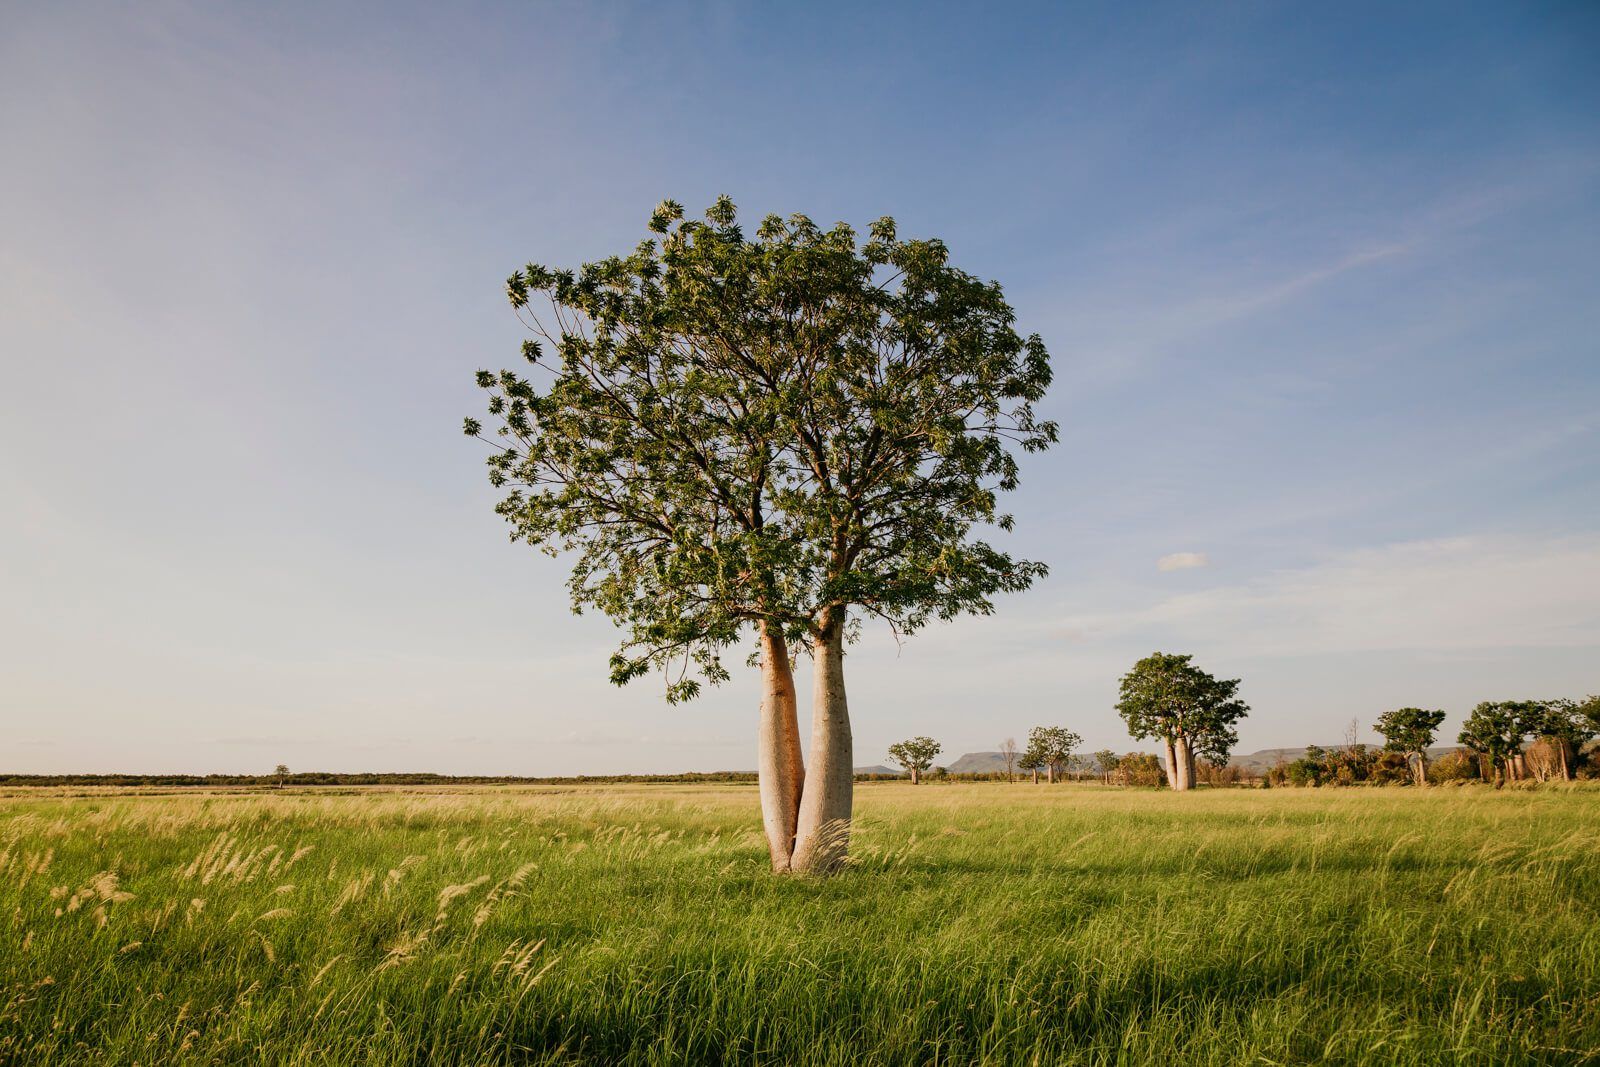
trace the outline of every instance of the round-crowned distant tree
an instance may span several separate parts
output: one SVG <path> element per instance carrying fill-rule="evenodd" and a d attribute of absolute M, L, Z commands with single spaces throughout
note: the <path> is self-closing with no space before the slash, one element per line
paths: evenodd
<path fill-rule="evenodd" d="M 1168 783 L 1176 792 L 1192 789 L 1196 779 L 1196 753 L 1218 766 L 1225 764 L 1237 737 L 1235 723 L 1249 713 L 1249 707 L 1236 697 L 1240 681 L 1218 679 L 1192 664 L 1192 656 L 1156 653 L 1138 661 L 1121 682 L 1117 709 L 1135 739 L 1158 738 L 1164 743 Z"/>
<path fill-rule="evenodd" d="M 919 784 L 922 774 L 926 772 L 942 749 L 942 744 L 926 736 L 919 736 L 891 745 L 888 750 L 889 755 L 903 768 L 909 772 L 912 784 Z"/>
<path fill-rule="evenodd" d="M 1029 733 L 1027 753 L 1035 767 L 1044 767 L 1047 771 L 1047 781 L 1053 783 L 1063 774 L 1075 748 L 1083 742 L 1081 736 L 1065 727 L 1041 727 L 1033 727 Z"/>
<path fill-rule="evenodd" d="M 773 869 L 830 872 L 846 858 L 852 797 L 852 742 L 843 668 L 844 646 L 859 628 L 850 613 L 882 619 L 900 635 L 935 619 L 991 611 L 994 593 L 1026 589 L 1046 568 L 1001 552 L 975 536 L 980 527 L 1011 528 L 997 495 L 1018 485 L 1017 451 L 1043 450 L 1056 439 L 1056 427 L 1032 411 L 1050 381 L 1049 358 L 1039 338 L 1018 335 L 1002 290 L 950 266 L 941 241 L 899 239 L 892 219 L 879 219 L 864 240 L 843 223 L 825 231 L 803 216 L 769 217 L 748 237 L 725 196 L 695 222 L 670 200 L 655 210 L 649 237 L 629 253 L 568 271 L 531 264 L 508 281 L 511 301 L 535 335 L 523 347 L 532 372 L 480 371 L 494 431 L 469 418 L 465 431 L 492 444 L 490 479 L 507 493 L 497 508 L 520 541 L 577 555 L 569 587 L 575 609 L 598 607 L 627 631 L 610 669 L 618 685 L 660 668 L 669 702 L 683 701 L 729 676 L 720 655 L 754 631 L 764 682 L 757 770 Z M 802 761 L 790 649 L 799 646 L 814 663 L 811 760 Z"/>
<path fill-rule="evenodd" d="M 1374 728 L 1386 738 L 1385 750 L 1404 754 L 1412 770 L 1414 781 L 1419 785 L 1427 785 L 1427 750 L 1432 745 L 1436 731 L 1445 718 L 1445 711 L 1414 708 L 1402 708 L 1380 714 Z"/>

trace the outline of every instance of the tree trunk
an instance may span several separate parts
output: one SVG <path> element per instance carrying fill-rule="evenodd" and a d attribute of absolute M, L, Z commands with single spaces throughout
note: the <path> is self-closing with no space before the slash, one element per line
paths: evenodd
<path fill-rule="evenodd" d="M 1424 786 L 1428 785 L 1426 769 L 1426 756 L 1425 752 L 1419 752 L 1417 760 L 1418 784 Z"/>
<path fill-rule="evenodd" d="M 1193 785 L 1193 760 L 1189 737 L 1179 734 L 1169 742 L 1169 753 L 1173 761 L 1173 790 L 1178 791 L 1189 791 Z"/>
<path fill-rule="evenodd" d="M 1169 787 L 1175 791 L 1180 789 L 1174 740 L 1169 734 L 1163 737 L 1165 752 L 1165 770 Z"/>
<path fill-rule="evenodd" d="M 911 784 L 915 785 L 919 784 L 919 774 L 918 770 L 914 765 L 910 769 Z"/>
<path fill-rule="evenodd" d="M 1056 780 L 1056 766 L 1053 762 L 1046 765 L 1047 777 L 1047 784 L 1053 784 Z"/>
<path fill-rule="evenodd" d="M 814 666 L 813 723 L 810 758 L 800 809 L 797 840 L 790 867 L 799 872 L 826 874 L 840 869 L 847 855 L 853 786 L 853 749 L 843 669 L 844 608 L 828 609 L 812 643 Z"/>
<path fill-rule="evenodd" d="M 797 696 L 786 641 L 777 625 L 763 622 L 760 636 L 762 681 L 763 685 L 759 737 L 758 776 L 763 818 L 773 870 L 778 873 L 789 870 L 796 835 L 798 815 L 805 773 L 797 719 Z"/>
<path fill-rule="evenodd" d="M 1563 739 L 1559 739 L 1555 742 L 1559 752 L 1559 763 L 1563 781 L 1570 781 L 1574 780 L 1568 753 L 1568 742 Z"/>
<path fill-rule="evenodd" d="M 1038 785 L 1038 771 L 1037 766 L 1033 768 L 1031 768 L 1032 784 Z"/>

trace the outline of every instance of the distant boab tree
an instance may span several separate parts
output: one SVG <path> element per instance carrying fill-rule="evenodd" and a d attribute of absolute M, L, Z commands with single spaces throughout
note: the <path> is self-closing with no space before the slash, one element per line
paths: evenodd
<path fill-rule="evenodd" d="M 1049 358 L 1039 338 L 1019 336 L 1001 288 L 951 267 L 942 241 L 900 239 L 890 218 L 873 223 L 864 239 L 843 223 L 825 231 L 804 216 L 768 217 L 748 236 L 724 196 L 697 222 L 670 200 L 656 208 L 647 238 L 632 251 L 570 271 L 531 264 L 508 280 L 509 299 L 534 333 L 522 350 L 533 371 L 479 371 L 494 429 L 468 418 L 466 432 L 491 444 L 490 479 L 507 493 L 497 508 L 517 538 L 547 551 L 576 553 L 569 589 L 575 609 L 598 607 L 626 631 L 610 671 L 618 685 L 660 669 L 669 702 L 683 701 L 729 676 L 720 654 L 755 633 L 763 680 L 758 772 L 769 849 L 775 870 L 830 871 L 845 859 L 852 802 L 852 744 L 843 668 L 844 644 L 857 633 L 852 608 L 906 635 L 931 620 L 992 611 L 993 594 L 1026 589 L 1046 568 L 1007 555 L 974 536 L 984 526 L 1011 528 L 997 495 L 1018 485 L 1016 450 L 1042 450 L 1057 438 L 1055 426 L 1032 411 L 1050 381 Z M 810 766 L 802 762 L 790 650 L 798 644 L 815 663 Z"/>
<path fill-rule="evenodd" d="M 1445 718 L 1445 711 L 1409 707 L 1386 712 L 1379 716 L 1374 729 L 1386 738 L 1385 750 L 1406 755 L 1416 784 L 1427 785 L 1427 750 L 1433 743 L 1436 731 Z"/>
<path fill-rule="evenodd" d="M 1518 765 L 1521 760 L 1523 742 L 1544 709 L 1534 701 L 1487 701 L 1477 704 L 1464 723 L 1458 737 L 1460 743 L 1488 760 L 1494 774 L 1499 781 L 1514 780 L 1519 777 Z"/>
<path fill-rule="evenodd" d="M 290 773 L 289 767 L 285 764 L 280 763 L 275 768 L 274 775 L 277 779 L 277 787 L 282 789 L 285 784 L 286 780 Z"/>
<path fill-rule="evenodd" d="M 1159 738 L 1164 746 L 1169 785 L 1178 792 L 1194 788 L 1197 754 L 1217 765 L 1225 765 L 1238 736 L 1233 725 L 1248 713 L 1249 707 L 1236 697 L 1240 680 L 1220 680 L 1192 664 L 1192 655 L 1176 655 L 1157 652 L 1138 661 L 1121 682 L 1117 709 L 1135 739 Z"/>
<path fill-rule="evenodd" d="M 1065 770 L 1075 748 L 1083 742 L 1081 736 L 1063 727 L 1035 727 L 1030 732 L 1025 760 L 1030 761 L 1033 767 L 1044 767 L 1047 771 L 1047 781 L 1054 783 Z"/>
<path fill-rule="evenodd" d="M 919 784 L 922 775 L 932 764 L 937 755 L 942 751 L 942 745 L 927 736 L 919 736 L 891 745 L 888 750 L 890 757 L 910 773 L 912 784 Z"/>

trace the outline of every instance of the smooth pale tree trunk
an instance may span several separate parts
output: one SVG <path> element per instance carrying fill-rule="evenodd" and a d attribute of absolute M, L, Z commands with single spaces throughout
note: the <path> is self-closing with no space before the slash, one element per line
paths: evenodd
<path fill-rule="evenodd" d="M 763 623 L 760 636 L 762 681 L 763 685 L 759 737 L 758 776 L 763 818 L 773 870 L 780 873 L 789 869 L 797 830 L 798 815 L 804 779 L 804 765 L 797 718 L 797 699 L 787 645 L 781 631 L 773 624 Z"/>
<path fill-rule="evenodd" d="M 796 844 L 790 867 L 796 872 L 826 874 L 840 869 L 847 855 L 853 786 L 853 748 L 843 669 L 844 608 L 827 610 L 812 644 L 814 667 L 813 722 L 810 756 L 800 808 Z"/>
<path fill-rule="evenodd" d="M 1189 791 L 1193 785 L 1193 758 L 1189 739 L 1180 733 L 1169 742 L 1169 756 L 1173 761 L 1173 780 L 1172 788 L 1176 791 Z"/>
<path fill-rule="evenodd" d="M 1180 788 L 1177 766 L 1176 750 L 1173 738 L 1169 735 L 1163 736 L 1165 755 L 1165 769 L 1169 787 L 1175 791 Z"/>
<path fill-rule="evenodd" d="M 911 784 L 915 785 L 919 784 L 919 773 L 917 768 L 914 766 L 910 768 Z"/>
<path fill-rule="evenodd" d="M 1031 769 L 1032 777 L 1032 784 L 1038 785 L 1038 771 L 1037 767 Z"/>
<path fill-rule="evenodd" d="M 1049 763 L 1046 768 L 1047 774 L 1047 784 L 1054 784 L 1056 780 L 1056 767 L 1054 763 Z"/>
<path fill-rule="evenodd" d="M 1418 752 L 1417 762 L 1418 784 L 1425 786 L 1428 784 L 1427 777 L 1426 754 Z"/>

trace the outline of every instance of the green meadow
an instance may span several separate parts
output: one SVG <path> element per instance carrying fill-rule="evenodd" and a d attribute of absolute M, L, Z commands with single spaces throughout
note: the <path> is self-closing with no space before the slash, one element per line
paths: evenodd
<path fill-rule="evenodd" d="M 1600 792 L 1590 787 L 1143 791 L 1077 785 L 872 783 L 859 786 L 851 868 L 827 881 L 771 876 L 753 787 L 680 785 L 454 790 L 78 793 L 17 790 L 0 797 L 0 1062 L 23 1064 L 607 1064 L 1600 1063 Z"/>

